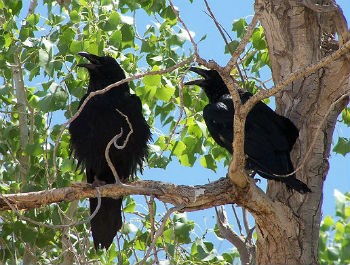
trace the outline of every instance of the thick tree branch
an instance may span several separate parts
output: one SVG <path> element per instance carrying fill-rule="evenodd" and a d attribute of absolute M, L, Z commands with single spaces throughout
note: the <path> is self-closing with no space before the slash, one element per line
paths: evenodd
<path fill-rule="evenodd" d="M 223 178 L 205 185 L 188 186 L 171 184 L 157 181 L 138 181 L 124 185 L 107 185 L 99 187 L 99 192 L 102 197 L 118 197 L 122 195 L 130 195 L 134 194 L 145 195 L 153 195 L 161 201 L 175 205 L 184 205 L 183 211 L 194 211 L 220 205 L 235 203 L 239 205 L 243 205 L 253 214 L 268 214 L 276 206 L 266 195 L 263 191 L 256 186 L 253 180 L 249 181 L 250 185 L 243 191 L 234 187 L 228 178 Z M 96 189 L 87 183 L 77 183 L 71 187 L 68 187 L 43 191 L 14 194 L 8 194 L 0 196 L 0 210 L 11 210 L 8 203 L 12 204 L 12 208 L 17 210 L 26 209 L 26 210 L 64 201 L 68 202 L 81 199 L 96 197 Z"/>

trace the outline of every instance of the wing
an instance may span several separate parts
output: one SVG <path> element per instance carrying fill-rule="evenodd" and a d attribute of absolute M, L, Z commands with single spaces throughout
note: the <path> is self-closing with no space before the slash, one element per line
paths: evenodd
<path fill-rule="evenodd" d="M 206 105 L 203 111 L 203 116 L 210 134 L 213 138 L 218 144 L 226 149 L 232 154 L 233 129 L 233 121 L 234 111 L 233 104 L 232 100 L 228 98 L 228 99 L 215 103 Z"/>
<path fill-rule="evenodd" d="M 293 166 L 290 160 L 290 151 L 294 143 L 288 135 L 287 131 L 288 126 L 290 126 L 291 122 L 285 125 L 287 119 L 277 114 L 265 104 L 259 101 L 253 108 L 247 117 L 245 130 L 246 134 L 245 141 L 245 151 L 249 158 L 249 162 L 253 168 L 267 178 L 273 178 L 273 174 L 283 175 L 284 174 L 288 174 L 293 171 Z"/>

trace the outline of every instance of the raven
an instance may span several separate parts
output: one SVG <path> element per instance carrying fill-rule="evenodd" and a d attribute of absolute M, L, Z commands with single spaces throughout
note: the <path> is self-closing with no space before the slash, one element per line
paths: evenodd
<path fill-rule="evenodd" d="M 244 149 L 247 157 L 246 162 L 246 169 L 254 171 L 264 178 L 284 182 L 287 187 L 295 190 L 303 194 L 311 191 L 306 184 L 298 180 L 294 174 L 290 175 L 294 170 L 290 156 L 290 152 L 299 134 L 299 132 L 295 125 L 287 118 L 277 114 L 265 104 L 262 102 L 258 102 L 247 115 L 245 126 L 245 136 Z M 199 85 L 204 91 L 209 100 L 209 104 L 204 107 L 203 116 L 209 131 L 214 140 L 232 154 L 234 105 L 232 98 L 226 85 L 217 71 L 191 67 L 190 71 L 194 72 L 203 77 L 204 79 L 195 80 L 184 83 L 187 85 Z M 252 95 L 251 93 L 239 90 L 239 95 L 242 103 L 245 103 Z"/>
<path fill-rule="evenodd" d="M 116 140 L 110 149 L 109 154 L 111 160 L 121 181 L 124 182 L 134 175 L 138 167 L 142 172 L 142 162 L 147 159 L 148 149 L 147 144 L 151 137 L 150 129 L 142 113 L 142 103 L 138 96 L 130 93 L 129 85 L 124 83 L 103 94 L 97 95 L 91 98 L 82 110 L 80 114 L 69 126 L 71 150 L 78 162 L 78 166 L 85 168 L 88 182 L 96 186 L 115 183 L 115 178 L 105 159 L 105 149 L 110 140 L 120 133 L 120 138 Z M 91 228 L 95 249 L 102 248 L 109 248 L 117 232 L 122 227 L 122 218 L 121 213 L 122 197 L 116 198 L 102 197 L 100 209 L 91 221 Z M 81 51 L 79 55 L 88 59 L 90 63 L 82 63 L 77 66 L 87 68 L 90 78 L 87 92 L 80 101 L 79 107 L 91 92 L 97 91 L 125 78 L 123 70 L 113 57 L 105 56 L 101 57 Z M 90 197 L 90 212 L 93 213 L 97 206 L 98 200 Z M 122 114 L 127 116 L 132 126 L 130 128 L 127 120 Z M 124 148 L 116 148 L 123 145 L 126 140 L 127 142 Z M 127 141 L 127 136 L 130 132 L 130 137 Z"/>

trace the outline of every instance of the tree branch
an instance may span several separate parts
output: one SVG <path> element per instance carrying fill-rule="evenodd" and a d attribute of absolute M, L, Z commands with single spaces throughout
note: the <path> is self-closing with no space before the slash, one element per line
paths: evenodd
<path fill-rule="evenodd" d="M 249 243 L 250 242 L 247 242 L 243 236 L 240 236 L 233 231 L 230 226 L 228 220 L 226 213 L 226 212 L 223 206 L 222 206 L 218 208 L 215 208 L 217 217 L 217 223 L 221 234 L 223 238 L 227 239 L 228 241 L 236 247 L 240 255 L 241 263 L 244 264 L 255 264 L 255 248 L 250 248 Z"/>
<path fill-rule="evenodd" d="M 274 87 L 268 90 L 261 90 L 250 98 L 244 105 L 242 111 L 246 112 L 248 109 L 248 111 L 259 101 L 274 95 L 279 92 L 287 86 L 298 79 L 309 75 L 316 72 L 318 70 L 323 67 L 331 67 L 332 63 L 333 62 L 350 51 L 350 41 L 347 41 L 344 45 L 340 47 L 337 51 L 325 57 L 316 63 L 307 66 L 299 69 L 288 76 Z"/>
<path fill-rule="evenodd" d="M 214 182 L 204 185 L 189 186 L 172 184 L 156 181 L 138 181 L 125 185 L 110 184 L 99 187 L 99 193 L 101 197 L 118 197 L 124 195 L 153 195 L 162 202 L 169 203 L 175 205 L 184 205 L 183 211 L 194 211 L 209 208 L 215 206 L 227 204 L 236 203 L 245 207 L 253 214 L 269 214 L 272 209 L 276 206 L 266 195 L 261 189 L 256 186 L 253 180 L 249 180 L 249 187 L 242 192 L 242 190 L 237 190 L 228 178 L 222 178 Z M 70 187 L 34 192 L 1 195 L 0 200 L 0 210 L 12 210 L 31 209 L 40 207 L 54 203 L 58 203 L 64 201 L 68 202 L 88 198 L 97 197 L 96 190 L 97 189 L 86 183 L 77 183 Z M 8 206 L 9 202 L 13 207 Z"/>
<path fill-rule="evenodd" d="M 29 134 L 27 113 L 26 106 L 27 105 L 26 94 L 23 77 L 22 66 L 20 58 L 21 47 L 16 47 L 16 52 L 13 57 L 14 63 L 11 68 L 12 73 L 13 85 L 14 89 L 15 87 L 16 94 L 19 122 L 20 142 L 20 146 L 18 151 L 19 171 L 20 180 L 24 186 L 28 183 L 26 178 L 28 170 L 29 164 L 29 157 L 22 154 L 25 148 L 29 141 Z"/>

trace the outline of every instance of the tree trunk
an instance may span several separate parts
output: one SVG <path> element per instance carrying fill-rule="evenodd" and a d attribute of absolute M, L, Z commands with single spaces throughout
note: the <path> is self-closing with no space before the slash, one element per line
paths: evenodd
<path fill-rule="evenodd" d="M 329 168 L 328 160 L 333 132 L 337 117 L 348 101 L 348 98 L 337 99 L 349 92 L 349 82 L 350 64 L 346 58 L 340 58 L 331 64 L 304 78 L 295 81 L 276 96 L 277 112 L 291 119 L 300 130 L 299 139 L 295 145 L 292 154 L 292 158 L 295 169 L 303 165 L 296 173 L 297 178 L 306 183 L 313 192 L 304 196 L 295 192 L 291 195 L 280 183 L 269 181 L 267 195 L 278 204 L 275 209 L 276 219 L 268 219 L 255 216 L 257 225 L 257 264 L 318 264 L 318 242 L 321 217 L 322 195 L 323 184 Z M 348 35 L 341 34 L 339 25 L 343 26 L 346 22 L 340 10 L 318 13 L 308 7 L 301 5 L 301 1 L 291 0 L 286 1 L 274 0 L 268 1 L 256 0 L 255 7 L 256 12 L 261 12 L 260 20 L 265 32 L 268 45 L 273 79 L 276 84 L 298 69 L 315 63 L 333 50 L 326 50 L 321 47 L 337 47 L 332 39 L 330 43 L 325 43 L 325 36 L 330 36 L 337 31 L 341 39 L 347 40 Z M 333 27 L 325 27 L 323 21 L 332 22 Z M 275 220 L 281 221 L 275 224 Z"/>

